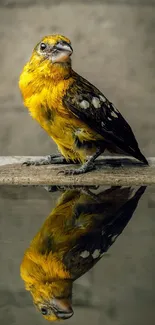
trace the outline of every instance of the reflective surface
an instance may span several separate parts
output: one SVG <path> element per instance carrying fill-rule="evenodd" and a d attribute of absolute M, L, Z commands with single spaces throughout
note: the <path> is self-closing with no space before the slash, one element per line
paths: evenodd
<path fill-rule="evenodd" d="M 154 216 L 155 206 L 155 189 L 151 187 L 146 189 L 142 187 L 129 189 L 125 188 L 113 188 L 108 190 L 104 188 L 92 189 L 81 188 L 59 189 L 52 187 L 52 192 L 47 192 L 46 188 L 30 187 L 0 187 L 0 240 L 1 248 L 0 259 L 1 263 L 0 274 L 0 302 L 1 308 L 0 321 L 4 324 L 28 324 L 49 324 L 34 306 L 29 292 L 25 290 L 24 283 L 20 276 L 20 268 L 25 252 L 37 251 L 37 257 L 34 263 L 39 264 L 40 254 L 44 257 L 48 255 L 52 249 L 63 263 L 69 275 L 65 276 L 73 279 L 73 306 L 70 300 L 75 315 L 68 320 L 64 323 L 81 324 L 89 323 L 96 324 L 104 323 L 109 324 L 146 324 L 146 321 L 153 325 L 155 321 L 154 310 L 154 304 L 155 296 L 153 280 L 154 276 L 155 244 L 154 238 L 155 226 Z M 30 266 L 22 263 L 24 272 L 30 272 Z M 51 227 L 48 226 L 48 237 L 46 225 L 50 222 Z M 61 259 L 61 250 L 65 250 Z M 46 285 L 49 280 L 46 273 Z M 71 287 L 68 295 L 72 295 Z M 49 239 L 52 233 L 52 243 Z M 30 276 L 35 278 L 35 272 Z M 64 285 L 61 281 L 61 291 Z M 41 239 L 36 242 L 36 237 Z M 51 298 L 55 291 L 51 292 Z M 59 238 L 56 237 L 59 232 Z"/>

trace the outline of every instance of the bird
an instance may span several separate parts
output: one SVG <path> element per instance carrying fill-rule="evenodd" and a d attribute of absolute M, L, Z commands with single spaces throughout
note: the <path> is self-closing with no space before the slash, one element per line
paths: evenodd
<path fill-rule="evenodd" d="M 141 152 L 133 132 L 127 121 L 113 104 L 106 98 L 104 94 L 88 81 L 73 70 L 71 57 L 73 52 L 71 41 L 65 36 L 58 34 L 43 37 L 41 41 L 36 45 L 28 62 L 24 67 L 20 75 L 19 82 L 19 87 L 23 98 L 24 104 L 28 109 L 32 118 L 38 121 L 41 126 L 56 143 L 58 148 L 59 154 L 53 155 L 48 155 L 41 159 L 35 160 L 29 160 L 24 162 L 27 166 L 32 165 L 44 165 L 56 163 L 70 163 L 81 164 L 79 168 L 67 169 L 60 171 L 66 175 L 83 174 L 95 168 L 95 159 L 104 153 L 105 149 L 112 153 L 122 153 L 133 157 L 140 161 L 143 165 L 148 165 L 148 161 Z"/>
<path fill-rule="evenodd" d="M 49 321 L 64 320 L 72 317 L 74 313 L 72 303 L 72 293 L 74 281 L 91 269 L 104 255 L 114 243 L 129 222 L 138 204 L 138 202 L 145 191 L 146 187 L 142 186 L 138 188 L 116 186 L 105 189 L 98 189 L 96 193 L 89 189 L 78 188 L 75 186 L 71 189 L 64 189 L 59 193 L 59 197 L 57 203 L 50 213 L 24 253 L 20 268 L 20 274 L 25 284 L 25 288 L 31 293 L 34 304 L 45 319 Z"/>

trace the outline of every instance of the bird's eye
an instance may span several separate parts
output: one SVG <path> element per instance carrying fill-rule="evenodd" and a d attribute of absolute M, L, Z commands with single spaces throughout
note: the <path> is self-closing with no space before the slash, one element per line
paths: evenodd
<path fill-rule="evenodd" d="M 48 312 L 47 308 L 43 307 L 41 308 L 41 312 L 43 315 L 47 315 L 48 313 Z"/>
<path fill-rule="evenodd" d="M 46 49 L 47 45 L 45 43 L 41 43 L 40 46 L 40 48 L 42 51 Z"/>

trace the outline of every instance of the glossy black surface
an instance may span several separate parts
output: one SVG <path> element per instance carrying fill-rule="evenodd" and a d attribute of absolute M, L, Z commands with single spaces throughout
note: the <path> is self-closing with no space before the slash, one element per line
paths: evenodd
<path fill-rule="evenodd" d="M 74 316 L 70 319 L 65 321 L 66 324 L 84 324 L 88 321 L 93 324 L 99 324 L 103 323 L 107 325 L 116 324 L 122 325 L 135 324 L 154 324 L 155 320 L 154 308 L 155 294 L 154 280 L 155 262 L 155 242 L 154 238 L 155 230 L 155 188 L 149 187 L 142 196 L 132 217 L 122 233 L 108 251 L 92 269 L 76 281 L 73 287 L 73 302 Z M 29 292 L 25 291 L 24 284 L 20 277 L 20 264 L 22 260 L 24 252 L 28 247 L 30 242 L 41 227 L 47 216 L 51 213 L 52 209 L 56 206 L 58 198 L 62 195 L 62 191 L 58 191 L 49 193 L 44 188 L 30 187 L 0 187 L 0 245 L 1 249 L 0 256 L 0 304 L 1 308 L 0 323 L 5 324 L 25 324 L 28 322 L 39 325 L 48 323 L 34 307 Z M 106 189 L 102 188 L 102 192 Z"/>

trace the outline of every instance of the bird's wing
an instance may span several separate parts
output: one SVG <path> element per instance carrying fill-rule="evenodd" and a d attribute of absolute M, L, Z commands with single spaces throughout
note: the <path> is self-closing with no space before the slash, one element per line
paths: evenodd
<path fill-rule="evenodd" d="M 138 144 L 132 131 L 129 125 L 114 105 L 96 88 L 86 80 L 80 76 L 76 74 L 74 77 L 74 81 L 64 96 L 63 103 L 67 109 L 69 109 L 76 117 L 84 122 L 92 129 L 98 133 L 103 136 L 105 141 L 119 148 L 126 153 L 129 154 L 146 163 L 146 159 L 141 153 L 138 147 Z"/>
<path fill-rule="evenodd" d="M 104 211 L 101 215 L 103 220 L 99 225 L 97 221 L 97 227 L 94 223 L 93 229 L 79 237 L 74 243 L 73 247 L 65 254 L 63 258 L 63 262 L 68 270 L 70 271 L 73 280 L 78 278 L 94 266 L 99 259 L 104 255 L 113 244 L 117 238 L 123 231 L 132 217 L 135 210 L 141 197 L 145 191 L 146 187 L 142 185 L 133 195 L 129 200 L 127 199 L 117 211 L 107 218 L 106 219 L 104 215 Z"/>

